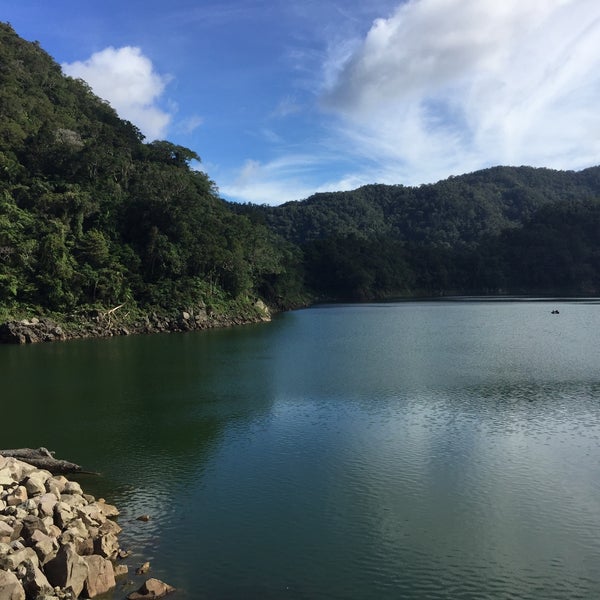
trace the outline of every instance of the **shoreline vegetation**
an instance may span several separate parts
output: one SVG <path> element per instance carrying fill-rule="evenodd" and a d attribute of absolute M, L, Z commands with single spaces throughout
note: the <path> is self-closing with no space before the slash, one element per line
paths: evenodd
<path fill-rule="evenodd" d="M 74 600 L 78 598 L 94 598 L 110 592 L 120 585 L 129 600 L 141 600 L 162 597 L 176 589 L 154 578 L 148 578 L 140 585 L 141 577 L 147 574 L 150 563 L 145 563 L 135 571 L 137 581 L 130 581 L 130 566 L 125 562 L 131 553 L 120 547 L 118 536 L 123 530 L 116 520 L 120 511 L 102 498 L 97 499 L 83 491 L 79 483 L 29 463 L 27 456 L 32 455 L 34 464 L 40 455 L 54 459 L 46 449 L 35 450 L 3 451 L 3 453 L 16 452 L 22 459 L 0 454 L 0 598 L 8 600 Z M 60 471 L 65 461 L 55 461 Z M 137 592 L 131 589 L 138 586 Z"/>

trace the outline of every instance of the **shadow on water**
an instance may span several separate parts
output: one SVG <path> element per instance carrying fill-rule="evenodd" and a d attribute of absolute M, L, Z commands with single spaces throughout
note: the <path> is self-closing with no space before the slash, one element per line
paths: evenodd
<path fill-rule="evenodd" d="M 11 425 L 3 434 L 3 447 L 36 447 L 43 445 L 56 451 L 57 455 L 83 465 L 85 469 L 107 474 L 106 484 L 113 494 L 132 485 L 152 486 L 154 478 L 161 487 L 186 477 L 186 473 L 198 473 L 225 429 L 241 422 L 255 419 L 269 410 L 272 401 L 267 362 L 260 360 L 260 330 L 260 326 L 188 334 L 137 336 L 99 340 L 83 340 L 26 347 L 0 345 L 0 376 L 3 392 L 2 409 Z M 255 361 L 240 360 L 250 343 L 258 353 Z"/>

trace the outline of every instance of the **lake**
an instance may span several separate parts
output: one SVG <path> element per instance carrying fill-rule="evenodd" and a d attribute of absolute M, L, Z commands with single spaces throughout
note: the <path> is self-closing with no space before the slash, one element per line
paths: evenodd
<path fill-rule="evenodd" d="M 121 508 L 121 545 L 134 551 L 129 564 L 151 561 L 153 575 L 183 590 L 170 598 L 201 599 L 568 599 L 600 598 L 600 304 L 596 301 L 488 301 L 466 300 L 323 306 L 278 315 L 271 323 L 204 332 L 76 341 L 26 347 L 0 346 L 2 448 L 45 446 L 101 475 L 78 477 L 85 489 Z M 134 519 L 143 512 L 153 516 L 147 524 Z"/>

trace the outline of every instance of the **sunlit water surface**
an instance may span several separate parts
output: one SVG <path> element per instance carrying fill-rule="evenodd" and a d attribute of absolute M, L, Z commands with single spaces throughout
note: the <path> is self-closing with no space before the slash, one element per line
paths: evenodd
<path fill-rule="evenodd" d="M 2 447 L 45 446 L 101 475 L 80 477 L 85 488 L 121 507 L 122 545 L 133 550 L 129 564 L 151 561 L 152 574 L 181 589 L 172 599 L 504 599 L 591 599 L 600 597 L 600 304 L 563 301 L 552 302 L 417 302 L 319 307 L 280 315 L 270 324 L 207 332 L 82 341 L 26 347 L 0 347 Z M 153 516 L 147 524 L 134 519 L 143 512 Z M 113 598 L 126 595 L 120 586 Z"/>

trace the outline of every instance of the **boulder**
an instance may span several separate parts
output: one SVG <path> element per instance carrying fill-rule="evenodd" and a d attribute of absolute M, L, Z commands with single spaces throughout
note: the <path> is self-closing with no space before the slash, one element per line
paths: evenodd
<path fill-rule="evenodd" d="M 22 524 L 23 528 L 21 534 L 27 543 L 30 543 L 31 538 L 35 531 L 41 531 L 43 534 L 48 535 L 49 531 L 47 524 L 43 520 L 38 517 L 34 515 L 29 514 L 22 520 Z"/>
<path fill-rule="evenodd" d="M 25 575 L 22 580 L 22 584 L 28 598 L 36 598 L 41 595 L 52 594 L 54 590 L 41 570 L 33 561 L 28 560 L 23 563 L 25 568 Z"/>
<path fill-rule="evenodd" d="M 106 503 L 104 499 L 100 498 L 97 502 L 98 507 L 100 511 L 105 517 L 110 518 L 116 517 L 120 514 L 117 508 L 113 505 Z"/>
<path fill-rule="evenodd" d="M 19 565 L 28 560 L 31 560 L 34 564 L 38 565 L 38 559 L 34 549 L 27 547 L 20 548 L 15 544 L 14 548 L 19 548 L 10 553 L 0 558 L 0 569 L 10 570 L 12 571 L 16 570 Z"/>
<path fill-rule="evenodd" d="M 1 559 L 11 553 L 12 550 L 10 545 L 8 543 L 0 542 L 0 559 Z"/>
<path fill-rule="evenodd" d="M 108 519 L 99 527 L 98 531 L 100 535 L 106 535 L 110 533 L 117 534 L 122 533 L 122 528 L 114 521 Z"/>
<path fill-rule="evenodd" d="M 105 522 L 106 518 L 96 503 L 92 503 L 85 506 L 75 508 L 75 514 L 82 519 L 86 526 L 91 527 L 95 527 L 99 526 Z"/>
<path fill-rule="evenodd" d="M 38 471 L 30 474 L 27 478 L 24 483 L 28 494 L 30 498 L 36 496 L 46 493 L 45 483 L 49 477 L 50 474 L 43 471 Z"/>
<path fill-rule="evenodd" d="M 61 502 L 69 506 L 73 509 L 81 508 L 87 505 L 87 501 L 85 499 L 82 495 L 74 494 L 66 494 L 62 493 L 60 497 L 60 502 Z"/>
<path fill-rule="evenodd" d="M 115 578 L 123 576 L 127 574 L 128 574 L 129 570 L 127 565 L 119 564 L 113 566 Z"/>
<path fill-rule="evenodd" d="M 62 494 L 65 487 L 68 481 L 64 476 L 60 475 L 49 478 L 46 482 L 45 486 L 47 491 L 56 495 L 57 499 L 60 499 L 60 495 Z"/>
<path fill-rule="evenodd" d="M 85 557 L 88 568 L 88 573 L 84 585 L 84 592 L 89 598 L 93 598 L 101 594 L 105 593 L 114 588 L 116 584 L 114 571 L 112 563 L 108 560 L 96 555 Z"/>
<path fill-rule="evenodd" d="M 27 491 L 25 487 L 20 484 L 11 494 L 6 497 L 6 502 L 8 506 L 17 506 L 27 501 L 28 497 Z"/>
<path fill-rule="evenodd" d="M 127 596 L 128 600 L 148 600 L 162 597 L 176 590 L 175 588 L 157 579 L 151 578 L 146 581 L 137 591 L 132 593 Z"/>
<path fill-rule="evenodd" d="M 45 492 L 40 496 L 36 499 L 38 503 L 38 511 L 41 516 L 54 516 L 54 508 L 58 501 L 55 495 L 49 492 Z"/>
<path fill-rule="evenodd" d="M 58 501 L 54 508 L 54 522 L 58 527 L 62 529 L 66 528 L 69 523 L 74 519 L 74 514 L 72 508 L 67 504 L 61 501 Z"/>
<path fill-rule="evenodd" d="M 119 546 L 117 536 L 113 533 L 109 533 L 99 537 L 94 542 L 94 553 L 98 554 L 103 557 L 112 559 L 116 558 L 119 550 Z"/>
<path fill-rule="evenodd" d="M 56 557 L 45 565 L 45 569 L 48 580 L 53 586 L 58 586 L 62 588 L 70 588 L 76 597 L 80 595 L 83 589 L 84 584 L 88 574 L 88 567 L 85 559 L 77 554 L 73 544 L 67 544 L 59 549 Z"/>
<path fill-rule="evenodd" d="M 0 520 L 0 539 L 6 543 L 11 541 L 13 533 L 14 533 L 14 528 L 7 523 Z M 8 538 L 7 540 L 3 538 Z"/>
<path fill-rule="evenodd" d="M 5 467 L 0 468 L 0 486 L 7 487 L 12 486 L 15 482 L 13 475 L 9 468 Z M 7 461 L 2 456 L 2 460 Z"/>
<path fill-rule="evenodd" d="M 3 600 L 25 600 L 25 591 L 15 574 L 9 571 L 0 571 L 0 598 Z"/>
<path fill-rule="evenodd" d="M 74 481 L 67 481 L 63 489 L 63 494 L 75 494 L 83 496 L 83 492 L 80 484 Z"/>
<path fill-rule="evenodd" d="M 146 561 L 148 562 L 144 562 L 136 571 L 136 574 L 146 574 L 150 569 L 150 562 Z"/>
<path fill-rule="evenodd" d="M 59 545 L 56 539 L 44 534 L 38 530 L 31 537 L 31 543 L 33 543 L 33 548 L 37 554 L 40 565 L 44 565 L 55 557 L 59 549 Z"/>

